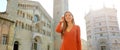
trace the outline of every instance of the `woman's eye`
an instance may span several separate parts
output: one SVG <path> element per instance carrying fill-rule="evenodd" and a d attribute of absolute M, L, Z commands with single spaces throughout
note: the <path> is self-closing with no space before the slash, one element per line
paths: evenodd
<path fill-rule="evenodd" d="M 67 15 L 66 16 L 67 18 Z"/>

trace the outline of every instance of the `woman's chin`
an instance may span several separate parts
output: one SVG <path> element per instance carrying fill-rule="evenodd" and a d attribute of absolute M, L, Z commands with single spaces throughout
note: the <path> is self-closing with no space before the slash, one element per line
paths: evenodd
<path fill-rule="evenodd" d="M 67 21 L 67 23 L 70 23 L 72 21 Z"/>

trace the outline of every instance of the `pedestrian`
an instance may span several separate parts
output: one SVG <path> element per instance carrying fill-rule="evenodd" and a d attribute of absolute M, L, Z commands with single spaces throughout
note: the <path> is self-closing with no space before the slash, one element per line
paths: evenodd
<path fill-rule="evenodd" d="M 60 33 L 63 41 L 62 42 L 60 50 L 81 50 L 82 46 L 81 45 L 80 30 L 80 28 L 77 24 L 76 26 L 74 20 L 72 13 L 69 11 L 67 11 L 65 12 L 63 17 L 61 17 L 61 19 L 57 26 L 56 27 L 56 32 Z"/>

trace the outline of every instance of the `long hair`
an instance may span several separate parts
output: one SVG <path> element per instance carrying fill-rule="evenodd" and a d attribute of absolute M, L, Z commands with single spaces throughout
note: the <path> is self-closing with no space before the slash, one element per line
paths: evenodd
<path fill-rule="evenodd" d="M 62 30 L 61 35 L 61 37 L 64 36 L 64 32 L 65 32 L 68 26 L 68 24 L 66 20 L 65 21 L 65 17 L 66 13 L 70 13 L 72 17 L 73 17 L 73 15 L 70 11 L 66 11 L 64 14 L 64 18 Z M 72 23 L 75 24 L 74 19 L 75 18 L 72 18 Z"/>

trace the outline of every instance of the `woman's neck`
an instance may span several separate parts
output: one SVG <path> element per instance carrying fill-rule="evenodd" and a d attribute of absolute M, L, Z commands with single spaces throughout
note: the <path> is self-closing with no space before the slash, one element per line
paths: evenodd
<path fill-rule="evenodd" d="M 68 22 L 68 26 L 73 26 L 73 23 L 72 22 Z"/>

